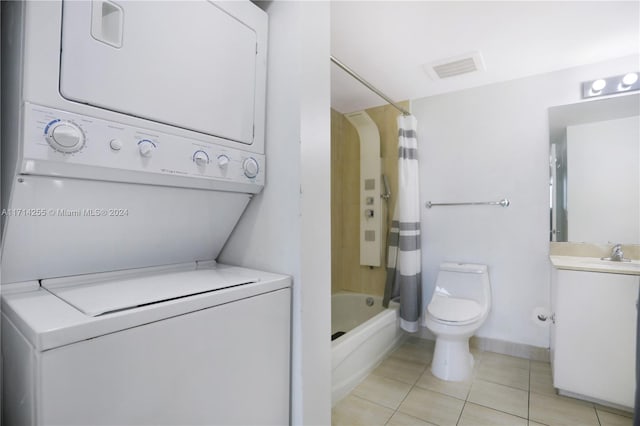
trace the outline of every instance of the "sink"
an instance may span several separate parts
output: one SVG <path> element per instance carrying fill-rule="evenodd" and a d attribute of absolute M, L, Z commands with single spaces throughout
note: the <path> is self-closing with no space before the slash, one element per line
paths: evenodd
<path fill-rule="evenodd" d="M 585 271 L 604 273 L 632 275 L 640 275 L 640 260 L 634 259 L 624 259 L 627 261 L 613 261 L 606 258 L 572 256 L 556 255 L 551 255 L 550 259 L 554 267 L 559 269 Z"/>
<path fill-rule="evenodd" d="M 596 258 L 585 258 L 578 263 L 587 267 L 602 270 L 604 272 L 608 272 L 605 270 L 611 270 L 611 272 L 621 272 L 619 273 L 640 271 L 640 261 L 636 260 L 626 259 L 622 261 L 615 261 L 605 258 L 598 259 Z"/>

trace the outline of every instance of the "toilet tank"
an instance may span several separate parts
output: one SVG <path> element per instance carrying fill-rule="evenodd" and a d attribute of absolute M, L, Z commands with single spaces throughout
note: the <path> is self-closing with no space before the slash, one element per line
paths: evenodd
<path fill-rule="evenodd" d="M 482 305 L 488 300 L 490 300 L 490 291 L 488 269 L 486 265 L 474 264 L 452 263 L 443 263 L 440 267 L 436 283 L 436 291 L 452 297 L 475 300 Z"/>

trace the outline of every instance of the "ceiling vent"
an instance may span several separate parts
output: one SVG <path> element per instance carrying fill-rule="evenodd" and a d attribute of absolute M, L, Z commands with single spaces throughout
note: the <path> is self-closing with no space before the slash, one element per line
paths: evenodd
<path fill-rule="evenodd" d="M 433 80 L 437 80 L 485 70 L 484 62 L 479 51 L 466 54 L 422 65 L 424 69 Z"/>

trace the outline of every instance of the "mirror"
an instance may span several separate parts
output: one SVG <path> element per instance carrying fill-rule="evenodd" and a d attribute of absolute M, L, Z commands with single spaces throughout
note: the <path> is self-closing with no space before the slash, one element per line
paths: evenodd
<path fill-rule="evenodd" d="M 640 93 L 629 94 L 549 108 L 550 144 L 550 240 L 561 242 L 578 242 L 640 244 Z"/>

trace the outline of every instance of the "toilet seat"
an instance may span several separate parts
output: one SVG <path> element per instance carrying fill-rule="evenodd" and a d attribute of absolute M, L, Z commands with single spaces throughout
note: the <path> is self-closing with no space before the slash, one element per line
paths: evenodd
<path fill-rule="evenodd" d="M 453 323 L 461 325 L 472 322 L 482 316 L 483 310 L 482 306 L 474 300 L 452 297 L 436 293 L 433 297 L 427 308 L 428 313 L 432 315 L 437 320 L 449 323 Z"/>

